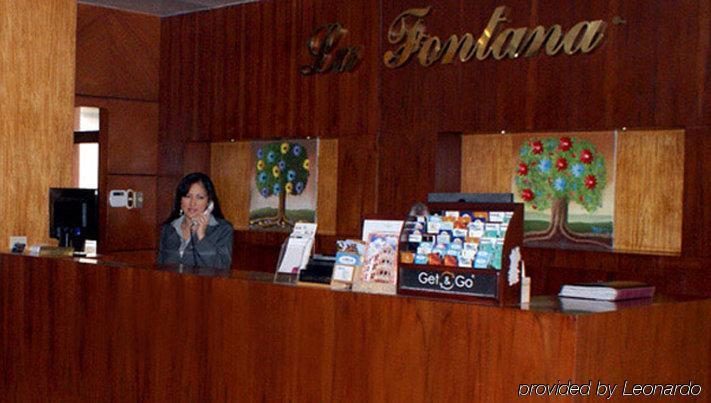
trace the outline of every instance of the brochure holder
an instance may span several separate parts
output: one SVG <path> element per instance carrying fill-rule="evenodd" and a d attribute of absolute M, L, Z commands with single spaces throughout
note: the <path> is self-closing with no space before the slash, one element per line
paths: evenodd
<path fill-rule="evenodd" d="M 520 249 L 523 239 L 523 205 L 519 203 L 428 203 L 428 216 L 408 217 L 400 236 L 398 290 L 399 294 L 466 300 L 495 305 L 511 305 L 520 303 L 521 282 L 520 263 Z"/>
<path fill-rule="evenodd" d="M 282 273 L 278 270 L 281 266 L 285 251 L 289 241 L 288 237 L 282 244 L 275 272 L 273 282 L 283 284 L 296 285 L 298 278 L 298 273 Z"/>
<path fill-rule="evenodd" d="M 315 244 L 316 224 L 308 223 L 297 223 L 294 228 L 290 236 L 282 244 L 273 282 L 289 284 L 297 284 L 299 271 L 305 268 L 314 250 Z"/>

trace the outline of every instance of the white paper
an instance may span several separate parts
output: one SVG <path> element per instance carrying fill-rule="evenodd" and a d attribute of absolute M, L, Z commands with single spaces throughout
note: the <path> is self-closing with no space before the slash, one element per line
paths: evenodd
<path fill-rule="evenodd" d="M 296 273 L 301 267 L 304 255 L 307 249 L 306 248 L 309 243 L 309 238 L 289 238 L 287 246 L 279 268 L 277 272 L 284 273 Z"/>
<path fill-rule="evenodd" d="M 369 240 L 369 236 L 371 233 L 392 234 L 397 234 L 399 237 L 403 224 L 403 220 L 364 220 L 363 224 L 362 239 L 363 241 L 368 242 Z"/>
<path fill-rule="evenodd" d="M 296 223 L 292 232 L 291 237 L 298 237 L 302 238 L 307 237 L 311 237 L 311 238 L 315 237 L 316 232 L 317 224 L 313 223 Z"/>
<path fill-rule="evenodd" d="M 316 233 L 317 224 L 313 223 L 296 223 L 290 236 L 280 265 L 278 269 L 278 273 L 296 273 L 301 269 L 305 268 L 311 255 L 311 251 Z"/>
<path fill-rule="evenodd" d="M 305 268 L 311 256 L 311 253 L 314 239 L 312 238 L 305 238 L 307 242 L 305 244 L 303 247 L 303 251 L 300 264 L 299 265 L 299 270 L 301 270 Z"/>
<path fill-rule="evenodd" d="M 341 281 L 346 282 L 351 282 L 353 278 L 354 266 L 336 264 L 334 267 L 333 274 L 333 280 Z"/>

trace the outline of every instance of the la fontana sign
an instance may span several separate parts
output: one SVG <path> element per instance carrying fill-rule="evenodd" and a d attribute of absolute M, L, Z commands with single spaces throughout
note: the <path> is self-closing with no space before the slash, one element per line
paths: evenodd
<path fill-rule="evenodd" d="M 452 64 L 457 58 L 462 62 L 467 62 L 475 58 L 482 61 L 490 57 L 497 60 L 536 56 L 542 51 L 547 55 L 551 56 L 561 53 L 572 55 L 579 53 L 588 53 L 600 46 L 604 38 L 606 24 L 603 20 L 584 21 L 578 22 L 566 31 L 558 23 L 546 28 L 540 25 L 535 27 L 504 28 L 505 24 L 510 22 L 508 16 L 510 9 L 502 5 L 495 9 L 482 33 L 476 39 L 472 33 L 465 33 L 460 37 L 455 34 L 443 41 L 437 36 L 427 32 L 424 20 L 431 10 L 431 6 L 424 8 L 414 8 L 406 10 L 395 18 L 390 25 L 387 35 L 387 41 L 396 47 L 385 52 L 383 60 L 385 65 L 390 68 L 399 68 L 415 57 L 422 66 L 429 66 L 435 63 Z"/>

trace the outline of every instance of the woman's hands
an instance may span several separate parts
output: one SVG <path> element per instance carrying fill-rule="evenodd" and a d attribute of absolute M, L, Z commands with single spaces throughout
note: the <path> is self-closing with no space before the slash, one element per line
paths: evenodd
<path fill-rule="evenodd" d="M 191 231 L 197 235 L 198 240 L 202 240 L 205 236 L 207 227 L 209 222 L 209 215 L 201 214 L 192 219 L 191 227 Z"/>
<path fill-rule="evenodd" d="M 185 217 L 181 226 L 185 239 L 188 239 L 192 233 L 199 239 L 197 240 L 202 240 L 205 236 L 207 227 L 209 222 L 209 215 L 199 214 L 201 215 L 196 216 L 193 218 Z"/>

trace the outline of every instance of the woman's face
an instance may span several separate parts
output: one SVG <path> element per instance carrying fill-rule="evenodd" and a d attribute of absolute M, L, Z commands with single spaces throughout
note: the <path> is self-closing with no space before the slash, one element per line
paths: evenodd
<path fill-rule="evenodd" d="M 201 182 L 197 182 L 192 184 L 188 192 L 181 200 L 181 208 L 185 215 L 190 219 L 194 219 L 205 211 L 209 201 L 207 191 Z"/>

